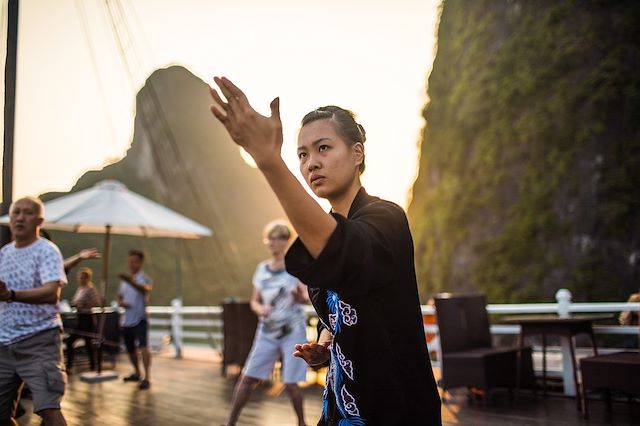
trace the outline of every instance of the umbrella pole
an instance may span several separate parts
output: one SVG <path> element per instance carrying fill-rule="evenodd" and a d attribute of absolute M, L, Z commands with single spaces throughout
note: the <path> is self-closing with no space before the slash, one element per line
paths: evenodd
<path fill-rule="evenodd" d="M 98 322 L 96 337 L 93 343 L 96 350 L 97 360 L 97 369 L 96 373 L 84 373 L 80 375 L 80 380 L 89 383 L 96 383 L 108 380 L 116 379 L 118 376 L 115 371 L 108 371 L 103 374 L 102 367 L 102 352 L 104 341 L 104 331 L 107 313 L 105 308 L 108 286 L 108 269 L 111 238 L 111 225 L 106 225 L 105 240 L 103 255 L 103 266 L 101 288 L 101 305 Z"/>
<path fill-rule="evenodd" d="M 105 240 L 103 252 L 102 285 L 102 311 L 100 318 L 98 330 L 97 349 L 97 372 L 99 376 L 102 371 L 102 349 L 104 337 L 104 327 L 106 319 L 105 307 L 108 287 L 108 270 L 110 250 L 111 240 L 111 225 L 106 225 Z"/>
<path fill-rule="evenodd" d="M 106 302 L 107 293 L 108 275 L 108 270 L 110 253 L 111 239 L 111 225 L 107 225 L 106 228 L 104 249 L 103 252 L 103 266 L 102 270 L 103 292 L 103 299 L 102 301 L 104 306 Z"/>
<path fill-rule="evenodd" d="M 181 240 L 177 239 L 174 239 L 175 243 L 176 252 L 175 259 L 176 281 L 176 298 L 182 300 L 182 287 L 181 254 L 180 256 L 181 250 Z"/>

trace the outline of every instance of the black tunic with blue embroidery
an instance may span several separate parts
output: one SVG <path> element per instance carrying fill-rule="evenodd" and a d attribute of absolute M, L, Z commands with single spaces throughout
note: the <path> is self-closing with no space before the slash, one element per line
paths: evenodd
<path fill-rule="evenodd" d="M 312 302 L 324 327 L 330 330 L 334 337 L 331 347 L 331 360 L 324 397 L 323 414 L 318 426 L 377 425 L 441 425 L 440 402 L 427 351 L 416 284 L 413 243 L 405 213 L 398 205 L 368 195 L 362 187 L 353 201 L 347 218 L 333 213 L 338 224 L 321 254 L 314 260 L 298 238 L 286 254 L 286 270 L 309 286 Z"/>

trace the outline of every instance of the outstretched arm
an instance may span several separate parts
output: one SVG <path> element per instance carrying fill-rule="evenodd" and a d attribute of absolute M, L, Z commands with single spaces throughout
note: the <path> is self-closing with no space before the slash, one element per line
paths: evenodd
<path fill-rule="evenodd" d="M 91 259 L 96 258 L 100 258 L 101 255 L 96 248 L 88 248 L 82 250 L 76 254 L 64 260 L 64 270 L 68 271 L 79 263 L 83 260 Z"/>
<path fill-rule="evenodd" d="M 213 79 L 228 102 L 225 102 L 215 89 L 210 88 L 210 94 L 218 106 L 211 106 L 211 112 L 225 127 L 234 141 L 245 149 L 253 158 L 279 200 L 287 216 L 306 248 L 313 257 L 317 257 L 325 246 L 336 226 L 335 218 L 323 211 L 321 207 L 307 192 L 287 167 L 281 157 L 282 135 L 282 126 L 279 109 L 279 98 L 275 98 L 271 103 L 271 117 L 266 117 L 256 112 L 251 106 L 245 94 L 228 79 L 217 77 Z"/>

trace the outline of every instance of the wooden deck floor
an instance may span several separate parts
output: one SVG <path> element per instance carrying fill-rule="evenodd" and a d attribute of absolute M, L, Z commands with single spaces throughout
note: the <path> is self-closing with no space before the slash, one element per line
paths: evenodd
<path fill-rule="evenodd" d="M 166 355 L 154 357 L 152 389 L 140 392 L 132 383 L 123 383 L 121 379 L 97 384 L 88 384 L 80 381 L 77 375 L 71 376 L 63 404 L 63 411 L 70 426 L 169 426 L 222 425 L 226 419 L 235 382 L 235 377 L 223 378 L 220 373 L 220 364 L 212 360 L 190 359 L 175 360 Z M 602 402 L 594 401 L 590 404 L 591 418 L 584 421 L 576 410 L 574 400 L 557 396 L 549 397 L 520 395 L 514 403 L 505 395 L 498 394 L 488 405 L 468 405 L 466 395 L 461 392 L 453 395 L 449 402 L 443 406 L 443 421 L 447 425 L 498 426 L 614 425 L 621 426 L 636 424 L 640 414 L 640 405 L 614 404 L 614 415 L 607 419 Z M 257 389 L 242 414 L 239 424 L 249 426 L 296 425 L 296 419 L 287 396 L 278 386 L 264 384 Z M 318 385 L 310 385 L 304 389 L 306 422 L 314 426 L 320 414 L 322 388 Z M 20 419 L 20 426 L 35 426 L 40 424 L 38 417 L 29 412 Z M 123 376 L 130 372 L 126 359 L 121 356 L 116 370 Z"/>

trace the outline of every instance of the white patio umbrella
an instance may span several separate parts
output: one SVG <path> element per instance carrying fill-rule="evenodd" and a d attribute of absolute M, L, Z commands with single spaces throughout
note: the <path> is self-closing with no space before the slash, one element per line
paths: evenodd
<path fill-rule="evenodd" d="M 43 229 L 58 230 L 82 233 L 105 233 L 103 253 L 102 286 L 102 301 L 106 297 L 107 291 L 109 257 L 112 234 L 128 235 L 148 237 L 163 237 L 193 239 L 212 235 L 211 230 L 195 222 L 190 219 L 127 189 L 125 185 L 115 180 L 105 180 L 95 184 L 92 188 L 67 195 L 45 203 L 45 218 Z M 0 224 L 9 224 L 9 216 L 0 216 Z M 101 322 L 98 333 L 101 338 L 103 324 Z"/>
<path fill-rule="evenodd" d="M 128 190 L 124 184 L 115 180 L 105 180 L 95 184 L 92 188 L 67 195 L 45 203 L 45 221 L 43 227 L 47 229 L 86 233 L 105 233 L 106 227 L 110 227 L 110 233 L 117 234 L 154 237 L 195 238 L 206 236 L 211 236 L 211 230 L 159 204 Z M 0 217 L 0 223 L 8 223 L 8 216 Z"/>
<path fill-rule="evenodd" d="M 67 195 L 45 203 L 45 219 L 43 227 L 50 230 L 58 230 L 82 233 L 104 233 L 105 237 L 102 278 L 106 286 L 108 270 L 111 234 L 129 235 L 149 237 L 166 237 L 192 239 L 213 235 L 211 230 L 159 204 L 128 190 L 124 184 L 115 180 L 105 180 L 95 184 L 92 188 Z M 9 224 L 9 216 L 0 216 L 0 224 Z"/>

